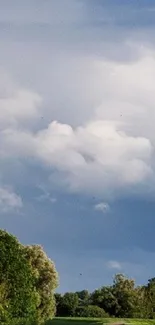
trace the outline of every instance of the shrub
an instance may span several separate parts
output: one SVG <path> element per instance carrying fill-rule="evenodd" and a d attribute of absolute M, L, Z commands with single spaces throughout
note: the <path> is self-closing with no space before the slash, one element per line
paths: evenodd
<path fill-rule="evenodd" d="M 76 316 L 79 317 L 101 318 L 105 318 L 109 316 L 103 309 L 97 306 L 92 305 L 88 305 L 90 306 L 78 307 L 76 311 Z"/>

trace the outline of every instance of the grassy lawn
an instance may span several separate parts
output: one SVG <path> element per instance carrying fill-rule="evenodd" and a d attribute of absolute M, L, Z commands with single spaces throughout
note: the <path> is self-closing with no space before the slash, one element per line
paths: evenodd
<path fill-rule="evenodd" d="M 139 325 L 155 325 L 155 320 L 130 319 L 125 319 L 107 318 L 103 319 L 99 318 L 100 319 L 88 318 L 54 318 L 54 319 L 48 322 L 47 325 L 90 325 L 95 325 L 114 324 Z"/>

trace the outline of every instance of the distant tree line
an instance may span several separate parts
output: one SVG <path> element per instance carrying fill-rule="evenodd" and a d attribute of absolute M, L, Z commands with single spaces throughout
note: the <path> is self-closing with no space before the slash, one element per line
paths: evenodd
<path fill-rule="evenodd" d="M 26 246 L 21 244 L 16 237 L 0 229 L 0 325 L 44 325 L 46 321 L 55 316 L 63 317 L 67 316 L 72 317 L 99 317 L 144 318 L 155 319 L 155 278 L 150 279 L 146 285 L 142 286 L 136 286 L 134 280 L 128 278 L 121 274 L 116 275 L 111 286 L 104 286 L 91 293 L 86 290 L 75 292 L 68 292 L 62 295 L 54 292 L 58 284 L 58 275 L 53 262 L 48 257 L 41 246 L 37 245 Z"/>
<path fill-rule="evenodd" d="M 86 290 L 81 291 L 73 293 L 74 292 L 68 292 L 63 295 L 57 293 L 55 294 L 56 306 L 56 315 L 60 317 L 68 316 L 81 317 L 104 317 L 137 318 L 146 318 L 155 319 L 155 278 L 150 279 L 146 285 L 142 286 L 136 286 L 134 280 L 130 279 L 125 276 L 121 274 L 116 274 L 114 280 L 111 286 L 104 286 L 98 289 L 91 293 Z"/>

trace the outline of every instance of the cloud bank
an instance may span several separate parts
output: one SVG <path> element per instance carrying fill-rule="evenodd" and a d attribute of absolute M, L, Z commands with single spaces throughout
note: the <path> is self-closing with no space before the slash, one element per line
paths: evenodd
<path fill-rule="evenodd" d="M 42 105 L 42 99 L 39 94 L 17 86 L 9 86 L 6 82 L 6 87 L 1 82 L 0 99 L 0 126 L 1 130 L 0 145 L 0 152 L 3 159 L 14 157 L 20 159 L 31 159 L 39 163 L 49 170 L 49 174 L 55 172 L 61 185 L 66 185 L 69 191 L 90 193 L 94 192 L 101 193 L 104 197 L 115 196 L 127 189 L 133 188 L 142 184 L 144 185 L 150 182 L 150 179 L 154 179 L 154 165 L 153 154 L 154 150 L 153 121 L 155 121 L 154 110 L 154 102 L 155 98 L 153 84 L 155 77 L 155 62 L 153 55 L 148 58 L 145 53 L 144 57 L 133 63 L 120 64 L 106 61 L 99 61 L 94 63 L 101 72 L 98 76 L 96 84 L 100 81 L 103 91 L 103 95 L 102 104 L 94 108 L 91 119 L 87 120 L 80 125 L 76 127 L 56 121 L 51 121 L 48 125 L 44 127 L 39 124 L 39 129 L 36 131 L 31 128 L 32 121 L 40 121 L 44 108 Z"/>

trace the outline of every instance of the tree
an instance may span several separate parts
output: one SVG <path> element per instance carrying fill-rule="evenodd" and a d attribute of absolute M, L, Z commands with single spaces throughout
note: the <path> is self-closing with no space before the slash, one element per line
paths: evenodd
<path fill-rule="evenodd" d="M 49 259 L 41 246 L 37 245 L 34 245 L 30 246 L 26 246 L 24 247 L 25 255 L 31 267 L 32 271 L 35 281 L 35 286 L 38 298 L 37 310 L 37 314 L 38 324 L 42 324 L 47 320 L 51 318 L 55 315 L 56 311 L 55 300 L 54 295 L 54 291 L 58 284 L 58 276 L 54 263 Z"/>
<path fill-rule="evenodd" d="M 135 283 L 134 280 L 128 278 L 121 274 L 117 274 L 114 278 L 113 285 L 111 286 L 102 287 L 102 288 L 94 291 L 91 296 L 91 304 L 99 306 L 99 307 L 104 309 L 109 315 L 119 317 L 133 317 L 133 316 L 137 317 L 143 314 L 142 311 L 143 292 L 139 289 L 135 287 Z"/>
<path fill-rule="evenodd" d="M 79 305 L 85 306 L 84 305 L 86 306 L 89 305 L 89 301 L 90 295 L 88 291 L 89 290 L 84 290 L 76 292 L 77 296 L 78 294 L 79 301 Z"/>
<path fill-rule="evenodd" d="M 61 309 L 63 298 L 61 294 L 57 293 L 54 294 L 54 295 L 56 306 L 56 316 L 61 316 Z"/>
<path fill-rule="evenodd" d="M 59 305 L 59 316 L 75 316 L 75 313 L 78 306 L 79 298 L 78 300 L 78 295 L 75 293 L 71 293 L 67 292 L 69 293 L 65 293 Z"/>
<path fill-rule="evenodd" d="M 148 306 L 148 302 L 146 292 L 146 287 L 144 286 L 139 286 L 135 288 L 135 291 L 137 299 L 135 306 L 134 314 L 134 318 L 149 318 Z"/>
<path fill-rule="evenodd" d="M 119 308 L 117 300 L 113 292 L 113 288 L 110 286 L 106 286 L 108 287 L 103 287 L 100 289 L 94 291 L 91 296 L 91 302 L 92 304 L 97 306 L 101 308 L 110 315 L 113 316 L 116 314 Z"/>
<path fill-rule="evenodd" d="M 25 324 L 34 323 L 36 314 L 35 313 L 37 300 L 36 293 L 34 285 L 34 278 L 29 264 L 25 257 L 24 251 L 22 246 L 14 236 L 6 232 L 7 231 L 0 230 L 0 317 L 1 324 L 3 320 L 8 322 L 11 320 L 13 324 L 16 324 L 25 318 Z"/>
<path fill-rule="evenodd" d="M 137 293 L 135 289 L 135 283 L 133 279 L 129 279 L 123 275 L 121 274 L 117 274 L 114 279 L 113 286 L 113 293 L 117 301 L 118 307 L 118 309 L 115 314 L 116 316 L 121 317 L 132 318 L 137 308 L 137 299 L 138 297 L 136 293 Z"/>
<path fill-rule="evenodd" d="M 147 313 L 147 317 L 152 318 L 150 319 L 154 319 L 155 317 L 155 278 L 153 278 L 148 280 L 148 284 L 145 287 L 145 302 L 146 308 L 145 306 Z"/>

